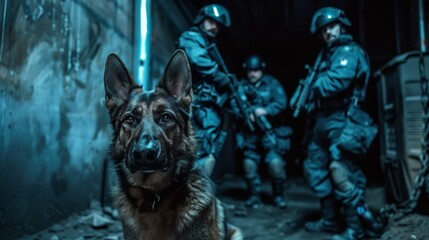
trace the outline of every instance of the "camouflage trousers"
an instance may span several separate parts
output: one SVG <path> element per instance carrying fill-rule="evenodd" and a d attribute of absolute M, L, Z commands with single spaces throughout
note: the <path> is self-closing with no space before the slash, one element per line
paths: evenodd
<path fill-rule="evenodd" d="M 337 144 L 342 131 L 344 129 L 346 118 L 344 111 L 324 112 L 316 114 L 315 122 L 307 149 L 307 158 L 304 162 L 304 174 L 312 190 L 318 198 L 324 198 L 333 194 L 341 202 L 348 205 L 353 205 L 362 200 L 366 183 L 366 178 L 358 164 L 359 159 L 352 155 L 338 149 Z"/>

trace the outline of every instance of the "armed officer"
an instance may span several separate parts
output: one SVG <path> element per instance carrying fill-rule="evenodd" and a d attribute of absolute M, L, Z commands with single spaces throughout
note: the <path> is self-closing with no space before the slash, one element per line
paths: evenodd
<path fill-rule="evenodd" d="M 262 117 L 268 121 L 271 128 L 262 129 L 256 125 L 255 131 L 251 132 L 248 128 L 244 127 L 243 132 L 243 137 L 244 141 L 242 146 L 244 159 L 243 164 L 245 178 L 250 195 L 245 204 L 247 207 L 256 208 L 261 204 L 260 194 L 261 188 L 261 181 L 258 172 L 259 167 L 262 162 L 266 164 L 272 181 L 273 201 L 274 205 L 281 208 L 286 208 L 287 204 L 283 195 L 286 177 L 285 168 L 286 163 L 283 157 L 286 151 L 290 150 L 290 136 L 292 132 L 291 128 L 287 127 L 276 127 L 276 122 L 272 121 L 287 107 L 287 98 L 284 90 L 279 81 L 272 76 L 264 73 L 266 69 L 266 64 L 259 55 L 252 55 L 248 57 L 243 66 L 247 73 L 247 79 L 241 80 L 241 87 L 243 88 L 249 103 L 251 111 L 250 116 L 251 121 L 255 123 Z"/>
<path fill-rule="evenodd" d="M 333 239 L 360 239 L 365 236 L 365 232 L 375 234 L 371 231 L 377 229 L 378 225 L 368 209 L 364 196 L 366 179 L 357 162 L 362 156 L 358 156 L 339 148 L 340 137 L 346 123 L 346 113 L 352 104 L 357 106 L 363 99 L 370 74 L 369 60 L 366 52 L 353 40 L 352 36 L 346 33 L 346 27 L 350 27 L 351 23 L 342 10 L 331 7 L 324 7 L 314 13 L 311 25 L 311 33 L 319 35 L 326 45 L 322 52 L 322 60 L 318 68 L 311 90 L 311 100 L 308 104 L 307 109 L 314 121 L 307 151 L 308 156 L 304 163 L 304 171 L 311 188 L 321 202 L 322 217 L 319 221 L 305 223 L 305 228 L 310 231 L 340 232 L 340 212 L 341 206 L 346 228 L 340 235 L 335 235 Z M 356 139 L 349 142 L 359 141 Z"/>
<path fill-rule="evenodd" d="M 216 157 L 221 149 L 226 137 L 226 132 L 222 130 L 221 99 L 221 94 L 227 92 L 227 87 L 229 80 L 227 74 L 221 71 L 218 64 L 209 52 L 209 46 L 215 43 L 215 39 L 221 27 L 230 27 L 231 23 L 229 12 L 225 7 L 217 4 L 210 4 L 201 8 L 198 13 L 193 22 L 193 26 L 182 34 L 176 43 L 176 47 L 184 50 L 189 60 L 192 73 L 194 98 L 193 111 L 193 120 L 196 136 L 198 143 L 197 152 L 198 162 L 206 171 L 210 175 L 215 167 Z"/>

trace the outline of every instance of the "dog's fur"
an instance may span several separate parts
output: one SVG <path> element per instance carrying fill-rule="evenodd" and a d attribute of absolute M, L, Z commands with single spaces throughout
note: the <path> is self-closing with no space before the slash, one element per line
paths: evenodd
<path fill-rule="evenodd" d="M 114 53 L 107 57 L 104 80 L 105 84 L 105 96 L 106 106 L 109 112 L 113 129 L 113 138 L 111 146 L 110 155 L 114 160 L 119 184 L 114 194 L 115 203 L 121 213 L 125 239 L 242 239 L 241 231 L 225 222 L 224 210 L 219 201 L 215 198 L 213 184 L 203 171 L 196 165 L 194 156 L 195 142 L 190 118 L 191 114 L 192 91 L 191 71 L 184 51 L 177 50 L 171 58 L 155 90 L 150 92 L 144 92 L 140 86 L 135 82 L 123 63 Z"/>

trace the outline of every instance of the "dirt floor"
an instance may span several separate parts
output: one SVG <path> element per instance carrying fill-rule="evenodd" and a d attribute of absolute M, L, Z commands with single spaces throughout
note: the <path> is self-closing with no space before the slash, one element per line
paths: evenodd
<path fill-rule="evenodd" d="M 259 239 L 264 240 L 302 239 L 311 240 L 329 239 L 332 235 L 326 234 L 318 234 L 306 232 L 303 227 L 306 221 L 319 218 L 319 203 L 301 178 L 289 179 L 285 193 L 289 204 L 287 209 L 281 210 L 271 206 L 269 195 L 270 191 L 270 184 L 266 181 L 263 186 L 263 197 L 264 205 L 257 209 L 246 209 L 243 204 L 246 196 L 244 180 L 230 176 L 225 176 L 218 184 L 218 197 L 224 201 L 230 222 L 242 229 L 246 239 L 255 240 Z M 97 239 L 116 240 L 123 239 L 117 212 L 108 207 L 102 212 L 99 204 L 93 203 L 92 207 L 80 214 L 76 214 L 63 221 L 56 224 L 47 229 L 33 235 L 20 238 L 21 239 L 45 239 L 49 240 L 70 239 L 74 240 Z M 386 231 L 380 239 L 397 239 L 406 240 L 429 239 L 429 215 L 413 214 L 400 219 L 391 220 Z M 379 209 L 382 205 L 380 198 L 383 194 L 382 188 L 368 188 L 367 199 L 372 209 Z"/>

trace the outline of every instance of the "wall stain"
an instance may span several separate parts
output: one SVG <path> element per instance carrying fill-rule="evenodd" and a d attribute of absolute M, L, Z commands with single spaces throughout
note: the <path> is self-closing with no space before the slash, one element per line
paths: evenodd
<path fill-rule="evenodd" d="M 126 37 L 123 33 L 132 33 L 133 19 L 133 1 L 129 0 L 120 3 L 129 7 L 115 9 L 116 0 L 105 0 L 102 5 L 97 1 L 53 0 L 25 0 L 23 1 L 8 1 L 4 47 L 4 51 L 0 61 L 0 132 L 2 139 L 0 143 L 0 196 L 0 239 L 9 239 L 44 228 L 74 212 L 87 208 L 91 199 L 98 198 L 101 187 L 101 166 L 107 152 L 110 130 L 107 112 L 101 100 L 104 96 L 103 71 L 106 58 L 112 51 L 121 55 L 126 62 L 130 64 L 133 54 L 132 35 Z"/>

